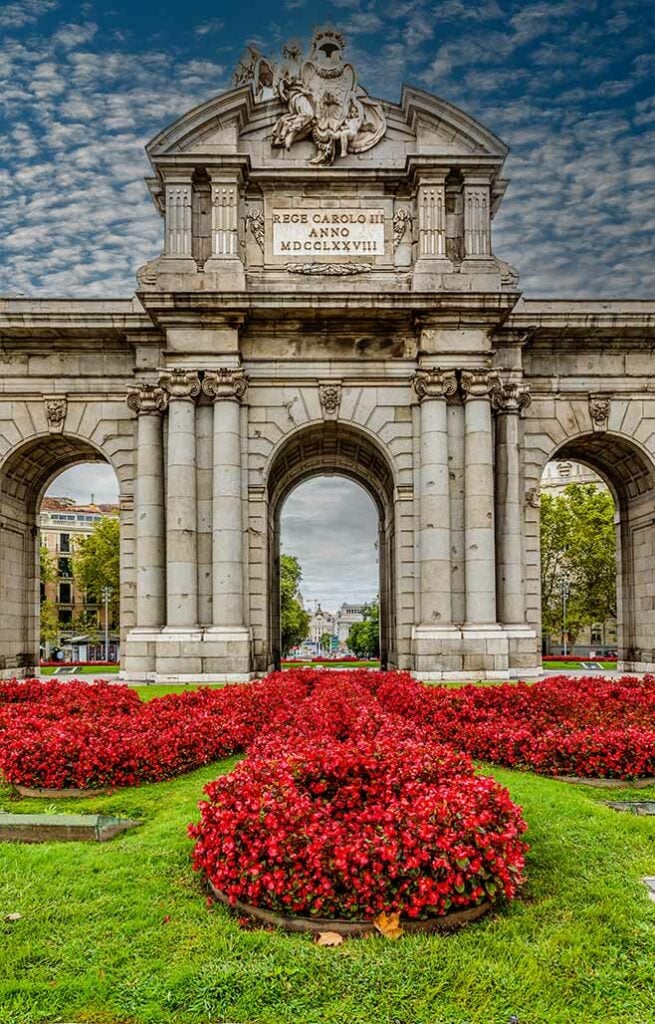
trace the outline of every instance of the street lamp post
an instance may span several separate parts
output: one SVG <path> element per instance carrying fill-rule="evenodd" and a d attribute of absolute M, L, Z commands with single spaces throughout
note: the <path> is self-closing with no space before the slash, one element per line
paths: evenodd
<path fill-rule="evenodd" d="M 103 589 L 104 609 L 104 625 L 105 629 L 104 644 L 104 658 L 105 662 L 109 662 L 109 601 L 111 593 L 111 588 L 106 585 Z"/>
<path fill-rule="evenodd" d="M 567 605 L 570 592 L 570 582 L 567 575 L 563 574 L 561 578 L 562 614 L 562 636 L 563 654 L 565 658 L 568 653 L 567 613 Z"/>

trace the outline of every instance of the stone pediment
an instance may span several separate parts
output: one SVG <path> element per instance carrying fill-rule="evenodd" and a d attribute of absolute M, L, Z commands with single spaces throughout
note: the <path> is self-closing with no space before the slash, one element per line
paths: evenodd
<path fill-rule="evenodd" d="M 516 287 L 517 275 L 492 255 L 490 225 L 506 187 L 501 172 L 508 148 L 482 124 L 441 98 L 405 85 L 398 104 L 375 98 L 360 84 L 357 68 L 346 59 L 344 38 L 335 28 L 318 29 L 306 55 L 298 43 L 286 43 L 279 61 L 269 58 L 250 45 L 237 67 L 233 88 L 191 110 L 159 134 L 146 148 L 155 174 L 148 182 L 154 201 L 167 222 L 164 255 L 140 271 L 141 288 L 181 287 L 203 289 L 253 290 L 293 286 L 295 290 L 348 290 L 356 276 L 358 290 L 496 290 Z"/>
<path fill-rule="evenodd" d="M 310 167 L 313 145 L 309 139 L 301 139 L 288 150 L 273 147 L 271 138 L 274 128 L 286 111 L 280 99 L 257 101 L 251 83 L 222 93 L 185 114 L 153 139 L 146 149 L 154 166 L 171 158 L 240 156 L 249 162 L 251 169 Z M 386 117 L 386 133 L 375 146 L 363 153 L 347 153 L 328 170 L 335 171 L 372 166 L 405 169 L 407 161 L 416 156 L 429 156 L 435 159 L 484 160 L 501 164 L 507 153 L 507 147 L 490 131 L 463 111 L 439 97 L 409 86 L 404 86 L 399 104 L 377 100 Z"/>

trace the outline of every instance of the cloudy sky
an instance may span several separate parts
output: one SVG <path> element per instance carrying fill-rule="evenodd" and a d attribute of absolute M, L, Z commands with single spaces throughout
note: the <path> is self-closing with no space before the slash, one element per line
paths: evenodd
<path fill-rule="evenodd" d="M 226 87 L 246 40 L 255 40 L 263 51 L 274 53 L 290 35 L 308 39 L 315 24 L 330 20 L 345 31 L 363 83 L 372 93 L 397 101 L 402 80 L 437 93 L 482 121 L 512 147 L 506 170 L 512 182 L 495 225 L 495 251 L 520 269 L 524 294 L 537 297 L 652 297 L 655 285 L 655 4 L 641 0 L 290 0 L 182 4 L 168 0 L 119 0 L 82 4 L 61 0 L 0 1 L 0 294 L 126 296 L 134 289 L 134 268 L 160 252 L 162 225 L 146 194 L 143 176 L 149 172 L 142 147 L 155 133 L 186 110 Z M 341 521 L 351 521 L 353 539 L 359 519 L 342 493 Z M 100 479 L 87 478 L 87 492 L 100 490 Z M 306 504 L 318 517 L 324 502 Z"/>

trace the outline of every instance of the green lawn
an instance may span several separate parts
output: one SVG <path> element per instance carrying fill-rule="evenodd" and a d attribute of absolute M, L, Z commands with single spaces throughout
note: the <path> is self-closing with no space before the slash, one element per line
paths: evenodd
<path fill-rule="evenodd" d="M 105 844 L 4 845 L 0 849 L 0 1024 L 211 1024 L 392 1024 L 506 1024 L 512 1012 L 525 1024 L 652 1024 L 655 1019 L 655 904 L 649 901 L 640 877 L 655 874 L 655 820 L 618 814 L 603 806 L 604 793 L 510 771 L 493 770 L 525 810 L 531 847 L 524 899 L 450 937 L 404 937 L 394 944 L 380 939 L 350 941 L 335 949 L 317 947 L 309 937 L 243 929 L 223 906 L 207 907 L 200 878 L 191 870 L 185 826 L 194 817 L 203 784 L 236 763 L 233 759 L 167 783 L 146 786 L 84 801 L 85 810 L 141 818 L 143 827 Z M 17 811 L 43 810 L 43 801 L 14 800 L 8 789 L 0 790 L 0 806 Z M 81 810 L 79 800 L 48 803 L 47 810 Z M 140 688 L 146 699 L 167 688 Z M 3 919 L 15 911 L 23 916 L 13 924 Z"/>
<path fill-rule="evenodd" d="M 583 669 L 582 661 L 575 662 L 567 661 L 548 661 L 543 663 L 543 670 L 557 669 L 566 670 Z M 589 659 L 584 659 L 588 662 L 592 662 L 601 665 L 603 669 L 610 670 L 616 670 L 617 664 L 616 660 L 609 661 L 605 660 Z"/>
<path fill-rule="evenodd" d="M 108 666 L 98 666 L 88 665 L 75 668 L 75 672 L 71 674 L 70 678 L 82 675 L 97 675 L 95 676 L 117 674 L 120 670 L 120 666 L 116 664 Z M 42 676 L 52 676 L 56 671 L 56 666 L 44 666 L 39 669 Z M 65 675 L 59 678 L 66 678 Z"/>

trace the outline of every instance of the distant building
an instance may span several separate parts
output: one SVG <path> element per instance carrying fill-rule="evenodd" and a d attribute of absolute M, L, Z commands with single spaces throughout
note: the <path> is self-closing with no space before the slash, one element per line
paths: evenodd
<path fill-rule="evenodd" d="M 561 492 L 568 484 L 594 484 L 600 490 L 607 490 L 606 484 L 593 470 L 581 464 L 567 460 L 558 461 L 554 460 L 547 463 L 542 475 L 540 487 L 542 491 L 555 492 Z"/>
<path fill-rule="evenodd" d="M 345 654 L 348 650 L 347 641 L 350 628 L 353 623 L 363 621 L 364 615 L 364 605 L 357 604 L 343 603 L 335 613 L 323 609 L 320 602 L 316 602 L 314 610 L 311 614 L 308 637 L 304 647 L 304 652 L 314 654 L 319 652 L 321 639 L 327 632 L 333 639 L 331 649 Z"/>
<path fill-rule="evenodd" d="M 76 541 L 90 534 L 97 522 L 107 516 L 119 516 L 119 506 L 109 504 L 77 505 L 73 499 L 66 497 L 43 497 L 39 518 L 40 541 L 53 559 L 56 569 L 56 578 L 41 586 L 41 601 L 51 601 L 57 609 L 60 631 L 57 647 L 63 651 L 66 660 L 101 660 L 104 656 L 104 636 L 96 643 L 93 637 L 75 631 L 74 622 L 84 616 L 87 622 L 92 623 L 102 632 L 104 625 L 102 609 L 102 596 L 82 591 L 76 586 L 73 575 L 72 557 Z M 118 660 L 118 635 L 110 634 L 109 660 Z"/>

